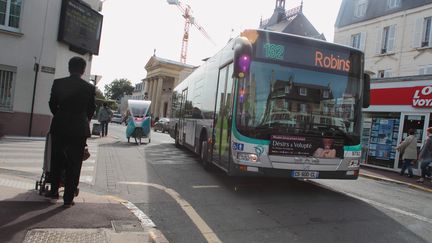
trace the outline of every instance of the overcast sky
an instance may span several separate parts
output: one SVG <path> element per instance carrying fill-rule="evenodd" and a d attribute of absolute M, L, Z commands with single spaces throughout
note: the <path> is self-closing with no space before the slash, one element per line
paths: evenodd
<path fill-rule="evenodd" d="M 98 86 L 104 93 L 104 86 L 115 79 L 125 78 L 135 84 L 146 77 L 145 65 L 151 57 L 156 49 L 156 55 L 163 58 L 180 61 L 181 46 L 185 21 L 176 5 L 169 5 L 167 0 L 104 0 L 102 13 L 104 17 L 101 42 L 98 56 L 94 56 L 91 73 L 103 76 Z M 244 28 L 258 28 L 261 17 L 265 19 L 270 17 L 274 11 L 276 0 L 258 0 L 260 1 L 244 0 L 183 0 L 179 1 L 190 5 L 197 23 L 203 27 L 216 44 L 215 46 L 207 39 L 192 25 L 190 29 L 189 43 L 187 55 L 187 63 L 193 65 L 200 65 L 202 59 L 213 55 L 224 46 L 231 36 L 237 36 Z M 334 26 L 341 0 L 303 0 L 303 13 L 320 33 L 324 33 L 327 40 L 333 42 Z M 286 10 L 300 5 L 301 0 L 286 0 Z"/>

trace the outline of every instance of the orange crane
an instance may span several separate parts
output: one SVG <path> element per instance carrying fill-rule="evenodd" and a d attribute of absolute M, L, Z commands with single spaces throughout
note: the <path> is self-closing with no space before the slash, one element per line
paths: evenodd
<path fill-rule="evenodd" d="M 204 29 L 204 28 L 197 23 L 192 15 L 192 11 L 190 6 L 181 2 L 178 0 L 167 0 L 168 4 L 172 5 L 176 5 L 178 8 L 182 13 L 182 15 L 185 19 L 184 33 L 183 35 L 181 52 L 180 61 L 182 63 L 186 63 L 188 45 L 189 37 L 189 30 L 191 25 L 194 25 L 203 35 L 205 37 L 209 40 L 215 45 L 214 41 L 213 41 Z"/>

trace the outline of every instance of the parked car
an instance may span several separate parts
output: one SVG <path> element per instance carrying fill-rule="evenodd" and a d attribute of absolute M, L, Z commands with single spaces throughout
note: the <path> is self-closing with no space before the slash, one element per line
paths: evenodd
<path fill-rule="evenodd" d="M 170 119 L 168 118 L 160 118 L 156 123 L 155 121 L 154 127 L 154 131 L 160 131 L 164 133 L 166 132 L 164 131 L 169 131 L 169 127 Z"/>
<path fill-rule="evenodd" d="M 123 119 L 122 115 L 118 113 L 114 113 L 112 119 L 111 117 L 111 122 L 121 124 L 123 120 Z"/>

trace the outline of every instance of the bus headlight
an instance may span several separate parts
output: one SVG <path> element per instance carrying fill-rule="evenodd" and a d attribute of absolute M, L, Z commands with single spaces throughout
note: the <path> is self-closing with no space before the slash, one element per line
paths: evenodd
<path fill-rule="evenodd" d="M 250 153 L 244 153 L 240 152 L 238 153 L 237 154 L 237 159 L 244 162 L 249 162 L 256 163 L 258 160 L 258 156 L 256 154 Z"/>
<path fill-rule="evenodd" d="M 348 167 L 351 168 L 355 167 L 359 167 L 359 160 L 357 159 L 351 159 L 349 162 L 349 163 Z"/>

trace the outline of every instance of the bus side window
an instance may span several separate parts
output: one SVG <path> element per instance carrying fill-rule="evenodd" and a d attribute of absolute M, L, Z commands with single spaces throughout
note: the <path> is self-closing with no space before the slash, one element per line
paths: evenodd
<path fill-rule="evenodd" d="M 192 118 L 198 119 L 202 119 L 203 118 L 201 112 L 201 111 L 198 107 L 194 107 L 192 110 Z"/>

